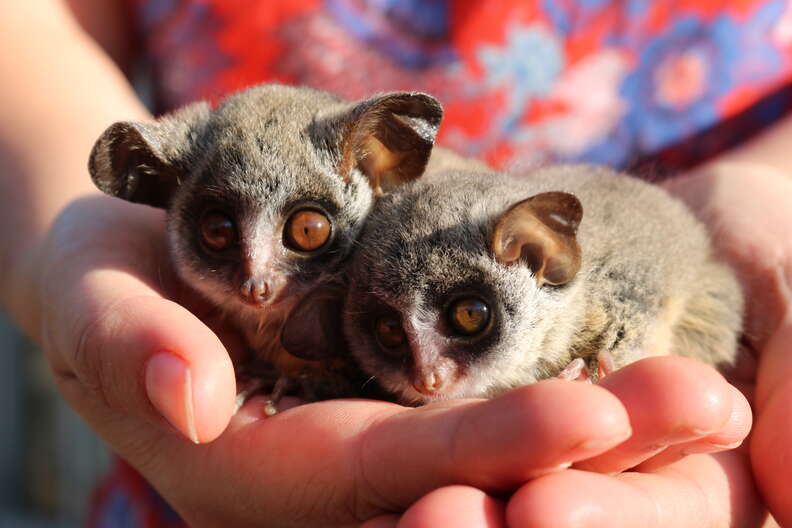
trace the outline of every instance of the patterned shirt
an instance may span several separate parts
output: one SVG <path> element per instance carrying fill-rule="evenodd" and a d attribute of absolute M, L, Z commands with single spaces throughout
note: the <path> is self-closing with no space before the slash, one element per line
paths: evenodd
<path fill-rule="evenodd" d="M 295 0 L 275 2 L 240 0 L 135 0 L 138 29 L 154 68 L 157 99 L 163 111 L 203 97 L 216 100 L 228 93 L 262 81 L 303 84 L 328 90 L 350 99 L 385 90 L 422 90 L 439 97 L 446 111 L 439 142 L 504 168 L 559 160 L 590 161 L 626 168 L 651 158 L 670 168 L 686 168 L 715 154 L 782 115 L 791 105 L 787 84 L 792 73 L 792 3 L 784 0 L 392 0 Z"/>

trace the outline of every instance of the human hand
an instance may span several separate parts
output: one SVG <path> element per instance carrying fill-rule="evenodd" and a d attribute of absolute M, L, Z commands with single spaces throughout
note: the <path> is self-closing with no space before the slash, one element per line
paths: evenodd
<path fill-rule="evenodd" d="M 401 512 L 427 492 L 451 484 L 466 484 L 494 493 L 510 490 L 533 477 L 601 453 L 622 442 L 629 434 L 628 416 L 616 397 L 600 387 L 558 381 L 531 386 L 490 401 L 457 401 L 414 409 L 381 402 L 343 400 L 303 405 L 266 419 L 259 399 L 253 399 L 231 418 L 236 388 L 229 350 L 235 350 L 231 333 L 221 339 L 194 314 L 207 309 L 180 286 L 168 263 L 162 212 L 100 196 L 75 202 L 58 219 L 38 260 L 44 264 L 41 281 L 42 341 L 62 394 L 115 449 L 149 480 L 191 526 L 348 525 L 388 512 Z M 184 436 L 202 444 L 186 443 Z"/>
<path fill-rule="evenodd" d="M 792 525 L 792 484 L 788 478 L 792 468 L 792 420 L 788 411 L 792 406 L 792 176 L 780 170 L 761 165 L 743 162 L 714 162 L 687 178 L 672 181 L 668 186 L 671 191 L 685 200 L 713 231 L 717 250 L 736 270 L 743 286 L 746 300 L 745 359 L 737 381 L 742 382 L 754 408 L 755 424 L 750 443 L 751 461 L 756 481 L 770 510 L 781 525 Z"/>
<path fill-rule="evenodd" d="M 626 474 L 602 475 L 574 469 L 545 476 L 526 484 L 505 503 L 474 489 L 462 487 L 443 488 L 417 502 L 405 515 L 400 526 L 414 526 L 464 499 L 468 504 L 465 518 L 480 520 L 479 526 L 534 526 L 579 526 L 584 517 L 588 526 L 744 526 L 775 525 L 764 513 L 753 478 L 780 524 L 792 524 L 792 489 L 787 478 L 792 467 L 792 422 L 788 412 L 792 398 L 792 356 L 790 350 L 792 339 L 792 207 L 792 178 L 771 169 L 743 163 L 716 163 L 666 185 L 672 193 L 686 201 L 711 229 L 718 253 L 736 268 L 746 296 L 746 346 L 730 378 L 753 402 L 757 416 L 750 447 L 751 465 L 745 449 L 730 450 L 716 455 L 692 455 L 667 465 L 684 453 L 704 452 L 738 441 L 748 431 L 750 415 L 739 397 L 732 392 L 735 404 L 733 415 L 719 439 L 717 434 L 671 446 Z M 636 460 L 628 446 L 640 447 L 640 436 L 646 446 L 663 437 L 662 431 L 673 431 L 664 420 L 673 416 L 684 421 L 692 409 L 667 407 L 670 413 L 644 412 L 654 408 L 652 401 L 644 396 L 635 401 L 627 390 L 620 396 L 631 417 L 635 435 L 626 443 L 590 461 L 582 462 L 579 467 L 606 471 L 624 469 Z M 678 383 L 694 381 L 695 377 L 670 377 L 666 383 L 681 395 L 690 389 Z M 602 382 L 607 386 L 647 361 L 628 366 Z M 688 399 L 691 404 L 706 402 L 701 396 Z M 636 424 L 634 417 L 646 416 L 649 420 Z M 643 384 L 636 381 L 634 387 L 643 389 Z"/>
<path fill-rule="evenodd" d="M 740 441 L 750 429 L 750 410 L 734 389 L 730 389 L 734 405 L 731 417 L 722 431 L 669 447 L 624 474 L 601 475 L 573 470 L 546 476 L 528 484 L 512 496 L 503 514 L 512 526 L 571 526 L 585 518 L 588 526 L 747 526 L 774 525 L 765 512 L 755 488 L 753 470 L 772 510 L 782 524 L 789 523 L 791 489 L 788 482 L 790 453 L 792 449 L 790 420 L 783 414 L 792 397 L 789 380 L 792 369 L 789 351 L 790 326 L 789 321 L 792 224 L 791 220 L 792 180 L 755 166 L 718 164 L 666 184 L 670 191 L 685 200 L 708 225 L 720 255 L 735 267 L 744 285 L 747 309 L 746 322 L 747 346 L 729 377 L 754 402 L 758 415 L 751 443 L 751 468 L 746 449 L 729 450 L 715 455 L 697 454 L 666 465 L 687 453 L 707 453 Z M 708 410 L 685 408 L 685 399 L 693 406 L 715 400 L 688 392 L 706 372 L 685 369 L 663 381 L 659 365 L 653 365 L 658 385 L 635 378 L 634 370 L 666 359 L 645 360 L 625 368 L 602 381 L 603 386 L 629 384 L 615 391 L 630 413 L 634 434 L 630 440 L 607 453 L 577 466 L 606 472 L 628 468 L 642 456 L 632 456 L 630 446 L 649 445 L 675 429 L 666 421 L 670 416 L 694 426 L 697 419 L 688 413 Z M 679 397 L 676 408 L 665 401 L 665 411 L 654 407 L 646 387 L 671 387 Z M 756 377 L 756 355 L 761 363 Z"/>
<path fill-rule="evenodd" d="M 447 486 L 426 495 L 409 508 L 404 515 L 383 516 L 368 524 L 366 528 L 429 526 L 490 527 L 600 527 L 699 527 L 757 526 L 761 524 L 764 511 L 756 496 L 745 455 L 732 451 L 710 456 L 689 454 L 722 451 L 738 445 L 751 429 L 750 407 L 744 397 L 711 367 L 680 357 L 647 358 L 625 367 L 606 377 L 600 384 L 621 400 L 629 414 L 634 433 L 629 440 L 602 454 L 576 464 L 573 469 L 542 476 L 521 486 L 509 495 L 495 496 L 470 486 Z M 619 473 L 629 467 L 632 471 Z"/>
<path fill-rule="evenodd" d="M 611 476 L 573 469 L 541 477 L 525 485 L 506 501 L 472 487 L 450 486 L 435 490 L 416 503 L 402 516 L 382 516 L 367 524 L 363 528 L 412 528 L 442 526 L 453 526 L 461 528 L 520 528 L 609 527 L 683 528 L 778 527 L 769 520 L 753 486 L 746 459 L 731 451 L 716 455 L 693 455 L 665 468 L 646 472 L 633 471 Z M 735 496 L 739 497 L 738 508 L 733 508 Z"/>

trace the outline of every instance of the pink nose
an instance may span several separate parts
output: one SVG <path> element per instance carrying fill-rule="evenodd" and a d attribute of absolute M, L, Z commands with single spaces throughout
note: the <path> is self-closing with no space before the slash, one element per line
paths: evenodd
<path fill-rule="evenodd" d="M 413 381 L 413 385 L 416 390 L 422 394 L 430 396 L 436 394 L 441 391 L 446 383 L 441 373 L 435 370 L 430 370 L 423 373 L 419 373 Z"/>
<path fill-rule="evenodd" d="M 263 306 L 270 298 L 271 291 L 267 282 L 261 279 L 248 278 L 242 282 L 239 292 L 242 299 L 247 303 L 254 306 Z"/>

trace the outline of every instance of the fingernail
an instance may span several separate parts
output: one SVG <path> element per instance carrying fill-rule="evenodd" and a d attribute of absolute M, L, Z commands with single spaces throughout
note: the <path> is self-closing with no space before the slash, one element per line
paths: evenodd
<path fill-rule="evenodd" d="M 739 448 L 743 443 L 742 439 L 733 443 L 725 444 L 720 444 L 714 443 L 710 445 L 714 446 L 717 449 L 727 450 Z"/>
<path fill-rule="evenodd" d="M 631 437 L 632 431 L 631 429 L 617 435 L 615 435 L 607 439 L 597 438 L 586 440 L 577 445 L 574 451 L 577 452 L 581 451 L 586 452 L 595 451 L 599 451 L 611 448 L 617 446 Z"/>
<path fill-rule="evenodd" d="M 690 429 L 681 431 L 682 434 L 686 434 L 688 436 L 699 436 L 704 437 L 712 435 L 720 431 L 717 429 L 713 430 L 709 430 L 694 428 Z"/>
<path fill-rule="evenodd" d="M 734 449 L 738 447 L 742 444 L 742 440 L 731 444 L 694 444 L 686 447 L 680 452 L 685 456 L 696 454 L 704 454 Z"/>
<path fill-rule="evenodd" d="M 530 472 L 527 476 L 528 479 L 534 479 L 551 473 L 565 470 L 572 466 L 572 462 L 570 460 L 569 462 L 565 462 L 555 466 L 546 468 L 537 469 Z"/>
<path fill-rule="evenodd" d="M 191 373 L 187 363 L 181 358 L 171 353 L 163 352 L 155 355 L 149 359 L 146 367 L 145 378 L 146 390 L 150 401 L 159 412 L 173 427 L 187 435 L 192 442 L 199 443 L 195 422 Z"/>

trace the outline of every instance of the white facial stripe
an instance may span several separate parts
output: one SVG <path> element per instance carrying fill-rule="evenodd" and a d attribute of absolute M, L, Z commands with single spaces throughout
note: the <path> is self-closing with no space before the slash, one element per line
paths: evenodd
<path fill-rule="evenodd" d="M 248 223 L 242 227 L 241 235 L 243 244 L 244 257 L 248 259 L 250 268 L 249 271 L 252 276 L 259 276 L 268 272 L 272 269 L 276 255 L 273 232 L 275 227 L 272 219 L 263 215 L 254 222 Z M 280 243 L 279 237 L 277 242 Z"/>

